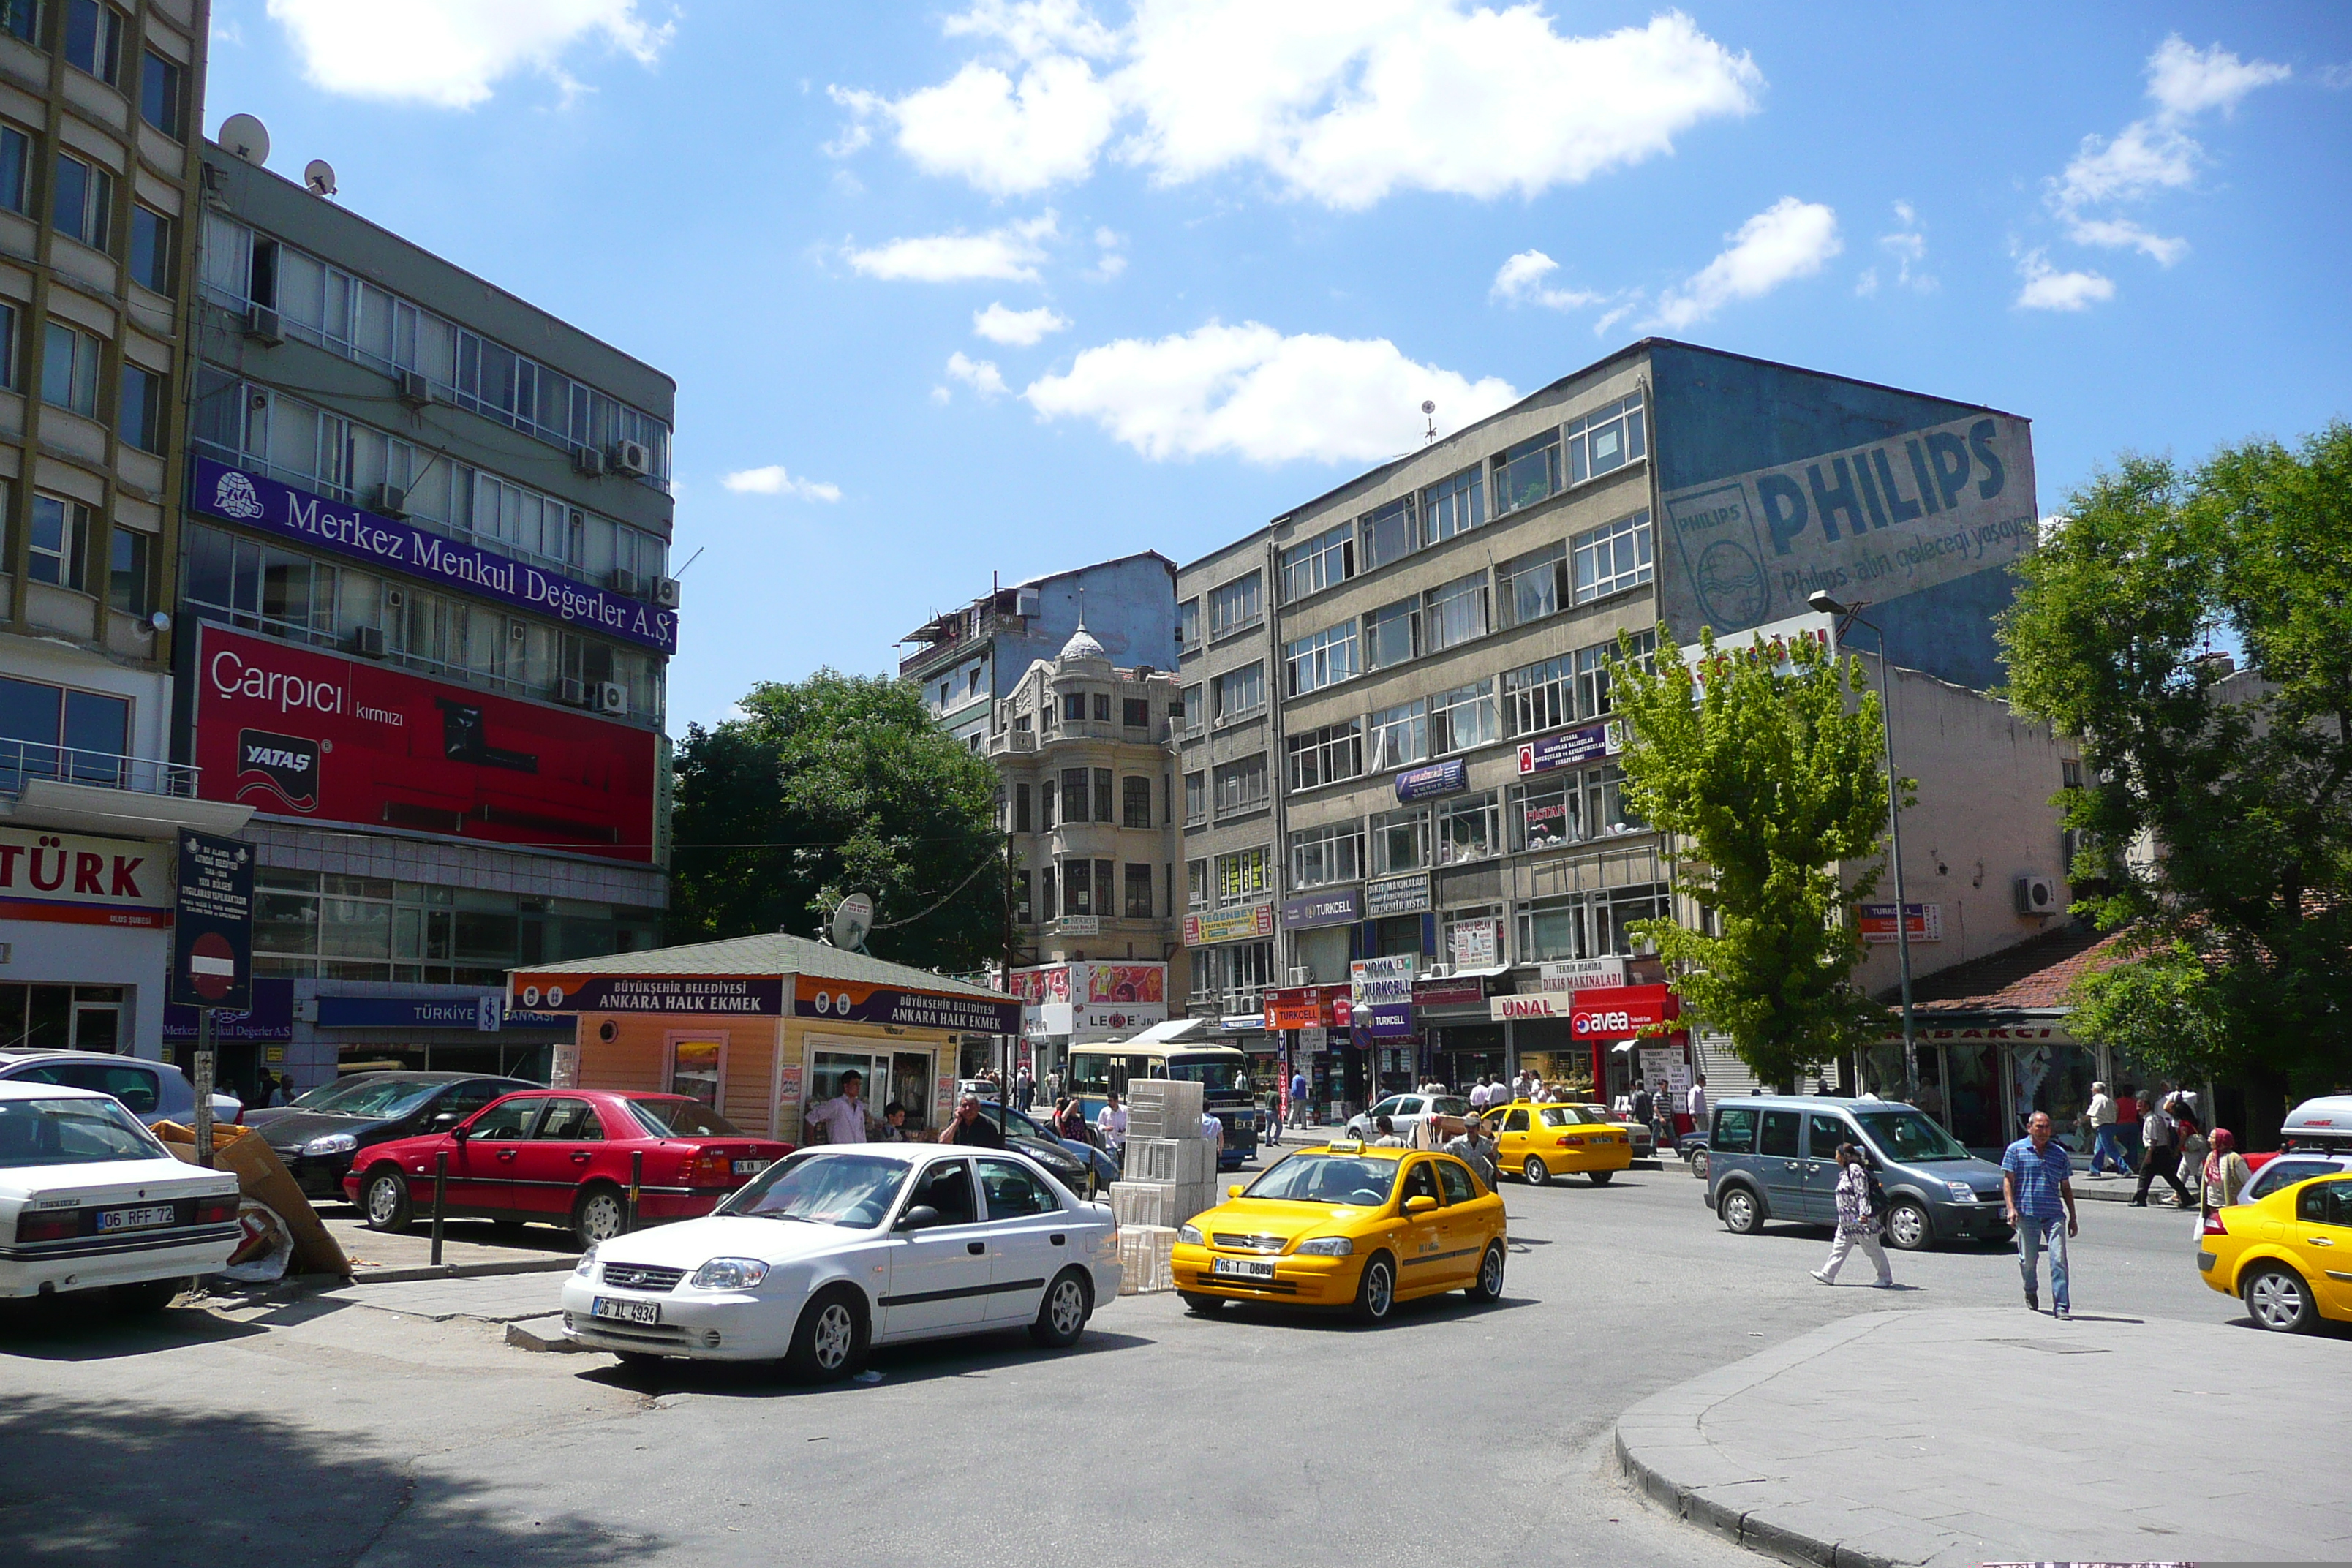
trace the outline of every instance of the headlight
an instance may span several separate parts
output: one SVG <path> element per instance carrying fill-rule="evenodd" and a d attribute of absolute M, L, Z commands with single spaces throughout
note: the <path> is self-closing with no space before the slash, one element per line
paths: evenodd
<path fill-rule="evenodd" d="M 696 1271 L 688 1282 L 693 1288 L 708 1289 L 745 1289 L 760 1285 L 768 1271 L 768 1265 L 761 1260 L 739 1258 L 721 1258 L 709 1260 Z"/>
<path fill-rule="evenodd" d="M 575 1266 L 574 1275 L 584 1278 L 593 1277 L 596 1261 L 596 1247 L 592 1244 L 583 1253 Z"/>
<path fill-rule="evenodd" d="M 1188 1223 L 1180 1226 L 1177 1239 L 1179 1243 L 1192 1245 L 1203 1245 L 1203 1237 L 1202 1232 L 1195 1226 Z"/>
<path fill-rule="evenodd" d="M 357 1139 L 352 1133 L 333 1133 L 314 1138 L 304 1144 L 300 1152 L 306 1156 L 320 1156 L 352 1152 L 356 1148 Z"/>
<path fill-rule="evenodd" d="M 1295 1250 L 1297 1255 L 1341 1257 L 1352 1255 L 1354 1249 L 1351 1239 L 1344 1237 L 1328 1237 L 1310 1239 L 1298 1244 Z"/>
<path fill-rule="evenodd" d="M 1973 1189 L 1965 1183 L 1956 1182 L 1947 1182 L 1947 1187 L 1954 1201 L 1961 1203 L 1972 1203 L 1976 1201 Z"/>

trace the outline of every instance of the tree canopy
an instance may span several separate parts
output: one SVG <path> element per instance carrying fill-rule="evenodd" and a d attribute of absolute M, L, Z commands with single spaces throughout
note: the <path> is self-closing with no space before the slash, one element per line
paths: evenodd
<path fill-rule="evenodd" d="M 2133 961 L 2083 987 L 2075 1026 L 2085 1037 L 2134 1049 L 2160 1069 L 2198 1076 L 2232 1072 L 2301 1093 L 2343 1082 L 2352 1042 L 2352 426 L 2337 423 L 2293 449 L 2265 439 L 2225 448 L 2191 471 L 2158 458 L 2129 457 L 2075 493 L 2042 548 L 2017 563 L 2022 588 L 2000 625 L 2012 705 L 2082 742 L 2084 782 L 2060 796 L 2066 822 L 2083 835 L 2074 868 L 2079 910 L 2105 928 L 2130 927 Z M 2236 643 L 2249 668 L 2235 674 L 2210 651 L 2216 639 Z"/>
<path fill-rule="evenodd" d="M 1730 1035 L 1735 1051 L 1764 1083 L 1789 1083 L 1805 1068 L 1880 1038 L 1886 1014 L 1851 984 L 1863 950 L 1853 908 L 1874 888 L 1888 817 L 1880 701 L 1863 683 L 1860 660 L 1840 660 L 1802 641 L 1779 674 L 1771 662 L 1727 641 L 1719 655 L 1710 632 L 1699 683 L 1676 650 L 1664 648 L 1653 671 L 1633 661 L 1631 641 L 1620 641 L 1623 661 L 1612 666 L 1612 698 L 1629 730 L 1621 762 L 1632 804 L 1652 826 L 1683 839 L 1687 858 L 1680 885 L 1715 915 L 1716 935 L 1664 919 L 1635 926 L 1668 963 L 1672 987 L 1698 1017 Z"/>
<path fill-rule="evenodd" d="M 996 771 L 936 726 L 916 689 L 897 679 L 846 676 L 824 668 L 799 683 L 761 682 L 740 703 L 743 715 L 709 729 L 691 725 L 677 755 L 673 839 L 672 941 L 698 941 L 781 930 L 814 935 L 836 900 L 855 890 L 875 896 L 877 927 L 912 920 L 901 929 L 879 931 L 869 945 L 880 955 L 916 966 L 968 972 L 1003 952 L 1003 840 L 995 821 Z"/>

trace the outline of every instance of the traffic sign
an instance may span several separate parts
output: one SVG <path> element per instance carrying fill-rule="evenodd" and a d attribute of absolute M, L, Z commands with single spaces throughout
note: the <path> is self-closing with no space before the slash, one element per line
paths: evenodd
<path fill-rule="evenodd" d="M 184 830 L 178 835 L 178 887 L 168 1001 L 202 1009 L 224 1008 L 246 1011 L 251 1007 L 251 932 L 254 895 L 254 852 L 248 844 Z"/>

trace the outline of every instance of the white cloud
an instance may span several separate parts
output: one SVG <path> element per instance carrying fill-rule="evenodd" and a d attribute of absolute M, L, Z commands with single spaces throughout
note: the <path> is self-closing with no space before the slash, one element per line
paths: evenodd
<path fill-rule="evenodd" d="M 833 502 L 840 500 L 842 492 L 836 484 L 791 476 L 784 466 L 778 464 L 734 471 L 722 476 L 722 487 L 732 493 L 790 497 L 804 500 Z"/>
<path fill-rule="evenodd" d="M 1895 286 L 1921 292 L 1933 291 L 1937 286 L 1937 279 L 1923 271 L 1927 247 L 1923 226 L 1911 203 L 1899 200 L 1893 205 L 1899 229 L 1878 237 L 1878 246 L 1893 258 L 1896 269 Z M 1864 273 L 1870 285 L 1856 291 L 1865 293 L 1874 291 L 1877 284 L 1874 269 Z"/>
<path fill-rule="evenodd" d="M 1787 282 L 1812 275 L 1843 249 L 1835 215 L 1830 206 L 1787 196 L 1748 220 L 1729 239 L 1731 245 L 1701 271 L 1659 298 L 1653 321 L 1671 331 L 1680 331 L 1705 321 L 1730 301 L 1760 297 Z"/>
<path fill-rule="evenodd" d="M 1098 226 L 1095 232 L 1094 238 L 1098 253 L 1097 264 L 1085 275 L 1096 280 L 1107 282 L 1119 276 L 1127 268 L 1128 258 L 1124 253 L 1126 237 L 1107 226 Z"/>
<path fill-rule="evenodd" d="M 2077 218 L 2069 223 L 2068 237 L 2080 244 L 2115 248 L 2136 248 L 2165 267 L 2170 267 L 2184 256 L 2189 247 L 2185 238 L 2162 237 L 2129 220 Z"/>
<path fill-rule="evenodd" d="M 650 67 L 673 37 L 674 24 L 651 25 L 639 12 L 637 0 L 268 0 L 268 14 L 287 31 L 310 83 L 327 91 L 359 98 L 421 102 L 436 108 L 468 109 L 488 99 L 496 83 L 518 70 L 533 69 L 559 82 L 568 95 L 582 89 L 562 63 L 577 46 L 598 41 Z"/>
<path fill-rule="evenodd" d="M 2053 269 L 2042 250 L 2032 250 L 2020 258 L 2019 269 L 2023 284 L 2014 304 L 2022 309 L 2080 311 L 2093 304 L 2112 300 L 2116 289 L 2112 280 L 2096 272 Z"/>
<path fill-rule="evenodd" d="M 1457 428 L 1511 403 L 1518 394 L 1494 377 L 1477 380 L 1412 361 L 1387 339 L 1345 340 L 1320 334 L 1286 335 L 1254 321 L 1234 326 L 1215 323 L 1154 341 L 1123 339 L 1078 353 L 1067 373 L 1038 378 L 1021 394 L 1043 416 L 1093 419 L 1115 438 L 1154 460 L 1231 454 L 1262 465 L 1305 459 L 1329 463 L 1381 459 L 1418 445 L 1423 437 L 1422 401 L 1435 400 L 1444 427 Z"/>
<path fill-rule="evenodd" d="M 1530 195 L 1673 151 L 1673 137 L 1707 120 L 1754 112 L 1761 75 L 1748 57 L 1717 43 L 1678 11 L 1601 36 L 1565 36 L 1531 3 L 1498 10 L 1460 0 L 1137 0 L 1128 25 L 1113 30 L 1072 0 L 986 1 L 947 21 L 946 31 L 994 50 L 990 58 L 967 61 L 945 82 L 895 99 L 836 89 L 835 99 L 855 116 L 886 122 L 916 166 L 996 195 L 1024 194 L 1086 178 L 1106 150 L 1166 184 L 1255 166 L 1294 194 L 1339 208 L 1362 208 L 1402 188 L 1487 196 Z"/>
<path fill-rule="evenodd" d="M 973 313 L 973 330 L 978 336 L 998 343 L 1023 347 L 1033 346 L 1046 335 L 1067 328 L 1071 321 L 1046 306 L 1016 312 L 999 302 L 992 302 L 985 310 Z"/>
<path fill-rule="evenodd" d="M 1605 296 L 1592 291 L 1552 289 L 1544 281 L 1559 265 L 1542 251 L 1532 249 L 1512 255 L 1498 269 L 1490 288 L 1490 299 L 1514 303 L 1533 303 L 1558 310 L 1576 309 L 1600 302 Z"/>
<path fill-rule="evenodd" d="M 2158 103 L 2163 115 L 2183 119 L 2218 107 L 2227 118 L 2244 97 L 2254 89 L 2288 79 L 2293 74 L 2289 66 L 2261 60 L 2247 62 L 2216 44 L 2200 52 L 2174 34 L 2165 39 L 2149 60 L 2147 95 Z"/>
<path fill-rule="evenodd" d="M 986 360 L 972 360 L 959 351 L 951 353 L 945 366 L 946 375 L 966 384 L 985 400 L 992 400 L 1007 393 L 1009 389 L 995 363 Z"/>
<path fill-rule="evenodd" d="M 943 282 L 977 280 L 1036 281 L 1037 265 L 1046 258 L 1045 242 L 1058 237 L 1055 215 L 1050 210 L 1039 216 L 975 235 L 953 234 L 900 238 L 866 249 L 845 248 L 848 264 L 859 273 L 880 279 Z"/>

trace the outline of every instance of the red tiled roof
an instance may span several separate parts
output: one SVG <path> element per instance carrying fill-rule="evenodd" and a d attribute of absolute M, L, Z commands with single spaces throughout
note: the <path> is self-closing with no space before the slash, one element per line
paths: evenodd
<path fill-rule="evenodd" d="M 2064 1010 L 2067 993 L 2078 978 L 2122 962 L 2126 929 L 2103 933 L 2084 924 L 2074 923 L 1914 982 L 1914 1012 L 1924 1015 Z M 1900 993 L 1890 993 L 1880 999 L 1894 1003 Z"/>

